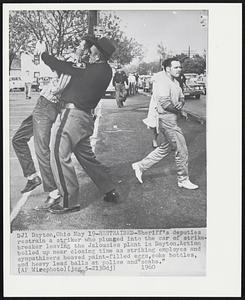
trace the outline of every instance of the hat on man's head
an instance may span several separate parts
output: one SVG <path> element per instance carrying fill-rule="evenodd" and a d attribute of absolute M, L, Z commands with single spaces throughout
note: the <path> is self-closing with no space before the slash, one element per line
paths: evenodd
<path fill-rule="evenodd" d="M 90 35 L 85 35 L 87 36 L 83 37 L 83 41 L 84 39 L 87 43 L 89 47 L 90 47 L 95 44 L 96 40 L 96 38 L 94 36 Z"/>
<path fill-rule="evenodd" d="M 113 53 L 116 49 L 115 47 L 110 40 L 104 37 L 100 38 L 102 39 L 98 39 L 92 44 L 95 45 L 100 52 L 108 59 L 110 58 Z"/>

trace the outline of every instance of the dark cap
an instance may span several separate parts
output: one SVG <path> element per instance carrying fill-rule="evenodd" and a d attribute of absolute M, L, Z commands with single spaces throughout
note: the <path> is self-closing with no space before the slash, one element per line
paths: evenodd
<path fill-rule="evenodd" d="M 90 47 L 95 44 L 96 40 L 97 39 L 93 36 L 91 35 L 87 35 L 83 37 L 82 40 L 85 40 L 87 43 L 89 47 Z"/>
<path fill-rule="evenodd" d="M 100 38 L 102 39 L 96 39 L 94 43 L 93 43 L 104 56 L 108 59 L 110 58 L 113 53 L 116 49 L 115 47 L 110 40 L 104 37 Z"/>

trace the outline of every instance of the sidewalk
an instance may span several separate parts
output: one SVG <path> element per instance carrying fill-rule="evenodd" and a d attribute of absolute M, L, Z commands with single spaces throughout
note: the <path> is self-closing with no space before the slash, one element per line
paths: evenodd
<path fill-rule="evenodd" d="M 189 168 L 191 180 L 201 187 L 195 191 L 182 190 L 177 187 L 175 166 L 173 153 L 143 174 L 144 184 L 140 184 L 135 177 L 131 164 L 147 155 L 152 150 L 151 143 L 151 131 L 146 128 L 142 121 L 146 117 L 150 98 L 143 95 L 137 95 L 128 99 L 124 108 L 118 109 L 114 99 L 103 99 L 102 104 L 102 115 L 99 121 L 99 128 L 95 152 L 98 160 L 108 166 L 113 176 L 116 188 L 120 194 L 121 200 L 117 204 L 103 202 L 103 196 L 90 179 L 83 171 L 79 164 L 74 160 L 81 188 L 80 196 L 81 202 L 81 211 L 74 213 L 60 216 L 44 212 L 37 212 L 33 208 L 45 200 L 46 196 L 42 193 L 42 188 L 36 189 L 30 196 L 12 223 L 12 230 L 89 229 L 112 229 L 163 228 L 206 227 L 206 133 L 205 126 L 191 120 L 180 119 L 180 125 L 185 135 L 189 152 Z"/>

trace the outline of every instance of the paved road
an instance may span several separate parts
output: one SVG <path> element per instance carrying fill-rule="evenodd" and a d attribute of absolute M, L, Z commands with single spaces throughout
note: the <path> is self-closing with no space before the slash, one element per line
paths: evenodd
<path fill-rule="evenodd" d="M 10 95 L 9 111 L 10 121 L 9 128 L 10 126 L 10 176 L 11 196 L 10 209 L 12 211 L 21 196 L 20 191 L 24 186 L 26 184 L 26 180 L 23 176 L 21 168 L 12 146 L 11 139 L 23 120 L 30 115 L 36 103 L 39 93 L 32 92 L 32 99 L 28 100 L 25 99 L 25 92 L 11 92 Z M 30 142 L 30 147 L 34 153 L 33 142 L 32 138 Z M 33 161 L 37 164 L 36 160 Z"/>
<path fill-rule="evenodd" d="M 35 190 L 28 199 L 12 223 L 12 230 L 27 229 L 33 230 L 42 229 L 82 229 L 95 228 L 99 229 L 112 228 L 167 228 L 206 227 L 206 127 L 190 120 L 180 120 L 180 124 L 186 137 L 190 156 L 189 167 L 191 179 L 201 187 L 197 191 L 187 191 L 178 188 L 176 182 L 176 169 L 174 163 L 173 153 L 166 159 L 143 174 L 144 185 L 139 184 L 131 167 L 131 163 L 142 158 L 151 151 L 151 132 L 145 126 L 141 120 L 146 117 L 150 98 L 141 94 L 128 99 L 124 108 L 118 110 L 114 99 L 105 99 L 101 101 L 102 107 L 102 115 L 99 121 L 99 129 L 95 152 L 98 159 L 110 168 L 117 189 L 121 196 L 121 201 L 117 204 L 106 203 L 101 199 L 103 197 L 75 160 L 75 165 L 81 185 L 81 212 L 60 216 L 34 211 L 33 208 L 45 199 L 41 187 Z M 13 171 L 11 181 L 11 201 L 13 206 L 17 195 L 24 182 L 21 172 L 16 159 L 12 158 L 11 162 Z M 34 102 L 23 101 L 25 108 L 22 112 L 28 115 Z M 15 113 L 21 115 L 21 108 L 13 107 L 12 101 L 19 105 L 22 101 L 12 99 L 11 103 L 12 109 L 17 109 Z M 14 118 L 10 120 L 15 122 L 11 126 L 12 130 L 22 117 Z"/>
<path fill-rule="evenodd" d="M 201 117 L 202 119 L 206 120 L 206 95 L 201 95 L 200 99 L 186 99 L 186 102 L 184 108 L 185 111 L 190 112 L 196 115 Z"/>

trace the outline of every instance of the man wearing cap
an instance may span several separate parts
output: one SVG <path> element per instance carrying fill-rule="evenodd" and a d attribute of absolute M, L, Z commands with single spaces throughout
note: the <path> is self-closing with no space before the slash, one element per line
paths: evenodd
<path fill-rule="evenodd" d="M 65 108 L 62 113 L 61 118 L 57 118 L 52 138 L 51 147 L 51 162 L 52 168 L 59 190 L 62 195 L 61 202 L 48 210 L 55 214 L 61 214 L 80 210 L 79 185 L 73 164 L 71 158 L 72 153 L 74 153 L 78 161 L 89 176 L 103 193 L 105 201 L 117 201 L 119 197 L 118 193 L 115 191 L 113 182 L 105 166 L 97 161 L 90 144 L 90 137 L 93 133 L 94 122 L 91 111 L 95 108 L 100 100 L 104 95 L 112 77 L 112 71 L 107 61 L 115 50 L 115 48 L 107 38 L 95 39 L 89 39 L 90 46 L 90 63 L 80 67 L 67 62 L 61 61 L 46 53 L 41 54 L 43 61 L 51 68 L 66 74 L 71 74 L 71 80 L 63 92 L 61 97 L 65 104 Z"/>

